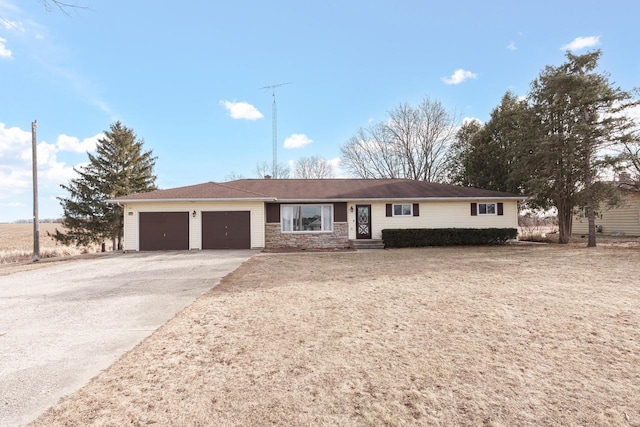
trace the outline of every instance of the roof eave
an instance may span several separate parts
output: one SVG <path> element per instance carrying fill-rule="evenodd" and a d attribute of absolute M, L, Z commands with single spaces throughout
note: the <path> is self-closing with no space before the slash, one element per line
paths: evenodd
<path fill-rule="evenodd" d="M 370 198 L 365 197 L 341 198 L 287 199 L 281 199 L 273 197 L 257 198 L 174 198 L 152 199 L 110 199 L 105 202 L 113 204 L 136 203 L 183 202 L 256 202 L 303 203 L 350 202 L 356 201 L 371 202 L 396 201 L 457 201 L 484 200 L 488 201 L 499 200 L 523 201 L 528 199 L 528 197 L 520 196 L 483 196 L 479 197 L 475 196 L 455 197 L 412 197 L 383 198 Z"/>
<path fill-rule="evenodd" d="M 360 198 L 356 197 L 350 198 L 335 198 L 313 199 L 275 199 L 274 201 L 281 203 L 289 203 L 296 202 L 301 203 L 336 202 L 346 202 L 361 201 L 372 202 L 395 201 L 405 201 L 409 200 L 414 201 L 459 201 L 482 200 L 492 201 L 495 200 L 507 200 L 520 201 L 529 199 L 523 196 L 511 196 L 507 197 L 503 196 L 483 196 L 481 197 L 469 196 L 463 197 L 409 197 L 387 198 Z"/>
<path fill-rule="evenodd" d="M 114 204 L 135 203 L 169 202 L 263 202 L 274 201 L 277 199 L 270 197 L 265 197 L 263 198 L 173 198 L 151 199 L 110 199 L 105 201 L 108 203 Z"/>

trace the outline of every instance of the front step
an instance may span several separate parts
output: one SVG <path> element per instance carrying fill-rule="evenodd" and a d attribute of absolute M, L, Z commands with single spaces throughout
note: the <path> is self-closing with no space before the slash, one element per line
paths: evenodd
<path fill-rule="evenodd" d="M 357 250 L 360 249 L 384 249 L 384 242 L 379 239 L 372 239 L 368 240 L 350 240 L 350 247 Z"/>

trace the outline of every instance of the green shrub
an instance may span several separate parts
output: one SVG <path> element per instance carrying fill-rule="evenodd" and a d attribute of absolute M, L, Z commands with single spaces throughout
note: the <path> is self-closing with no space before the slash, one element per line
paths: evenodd
<path fill-rule="evenodd" d="M 516 228 L 487 228 L 483 229 L 461 228 L 441 228 L 437 229 L 386 229 L 382 230 L 382 238 L 386 247 L 390 248 L 411 247 L 436 246 L 475 245 L 492 245 L 503 244 L 510 240 L 517 238 L 518 233 Z"/>

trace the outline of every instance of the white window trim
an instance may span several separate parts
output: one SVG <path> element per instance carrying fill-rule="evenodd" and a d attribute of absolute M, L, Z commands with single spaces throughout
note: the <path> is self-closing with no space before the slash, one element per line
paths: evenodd
<path fill-rule="evenodd" d="M 477 214 L 480 216 L 486 216 L 497 215 L 498 211 L 498 204 L 495 202 L 490 202 L 486 203 L 478 203 L 477 208 Z M 492 213 L 486 213 L 488 212 L 482 213 L 480 211 L 480 206 L 483 205 L 494 205 L 494 212 Z M 487 210 L 485 206 L 485 211 Z"/>
<path fill-rule="evenodd" d="M 334 211 L 334 204 L 282 204 L 280 207 L 281 211 L 280 212 L 281 219 L 280 223 L 281 229 L 280 228 L 281 233 L 290 234 L 324 234 L 333 232 L 333 225 L 335 216 Z M 296 206 L 307 206 L 305 207 L 313 206 L 320 207 L 321 215 L 321 221 L 322 227 L 324 224 L 324 207 L 330 207 L 331 211 L 331 215 L 330 230 L 320 230 L 316 231 L 308 230 L 301 230 L 299 231 L 293 230 L 293 223 L 291 222 L 290 226 L 291 230 L 289 231 L 285 231 L 283 226 L 284 224 L 284 209 L 287 208 L 293 207 Z M 291 217 L 291 221 L 293 222 L 293 217 Z"/>
<path fill-rule="evenodd" d="M 411 203 L 399 203 L 395 204 L 392 204 L 392 216 L 395 217 L 408 217 L 413 216 L 413 204 Z M 405 206 L 408 205 L 409 207 L 409 213 L 407 214 L 396 214 L 395 211 L 395 207 L 398 206 Z"/>

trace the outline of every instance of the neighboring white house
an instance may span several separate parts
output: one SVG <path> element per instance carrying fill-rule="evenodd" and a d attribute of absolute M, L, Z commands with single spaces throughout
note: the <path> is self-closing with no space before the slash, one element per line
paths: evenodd
<path fill-rule="evenodd" d="M 640 236 L 640 191 L 634 186 L 623 182 L 618 184 L 619 189 L 623 192 L 623 201 L 618 205 L 611 207 L 604 203 L 600 204 L 595 221 L 598 232 L 605 234 L 619 234 L 631 236 Z M 585 217 L 584 210 L 580 210 L 574 218 L 573 223 L 573 234 L 588 234 L 588 219 Z"/>
<path fill-rule="evenodd" d="M 399 228 L 518 228 L 518 203 L 523 197 L 509 193 L 403 179 L 328 179 L 316 180 L 294 179 L 244 179 L 221 183 L 209 183 L 124 196 L 110 201 L 124 206 L 124 251 L 187 249 L 257 248 L 347 248 L 355 241 L 375 241 L 381 239 L 382 229 Z"/>

